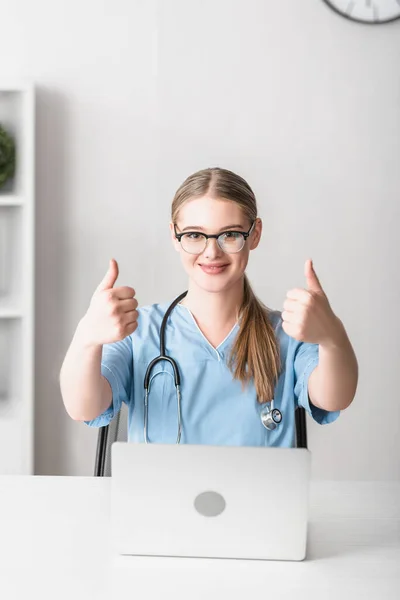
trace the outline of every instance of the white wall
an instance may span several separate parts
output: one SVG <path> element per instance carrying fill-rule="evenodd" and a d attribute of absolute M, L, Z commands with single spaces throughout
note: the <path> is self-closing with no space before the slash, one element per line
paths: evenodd
<path fill-rule="evenodd" d="M 134 285 L 140 304 L 167 300 L 186 288 L 185 278 L 168 238 L 169 205 L 176 188 L 191 171 L 216 164 L 235 170 L 246 177 L 256 192 L 265 226 L 262 244 L 252 256 L 248 272 L 258 295 L 270 306 L 281 309 L 287 289 L 304 285 L 303 264 L 310 255 L 333 307 L 346 326 L 360 362 L 360 384 L 355 402 L 333 425 L 321 427 L 308 420 L 310 449 L 313 453 L 314 478 L 398 479 L 400 475 L 400 382 L 398 232 L 400 176 L 400 85 L 398 62 L 400 51 L 400 21 L 386 26 L 360 26 L 337 16 L 320 0 L 201 0 L 140 0 L 87 1 L 14 0 L 2 4 L 0 46 L 1 75 L 31 77 L 37 84 L 37 241 L 36 466 L 37 474 L 92 474 L 97 431 L 70 420 L 64 412 L 58 385 L 59 369 L 73 332 L 112 256 L 121 264 L 121 284 Z"/>

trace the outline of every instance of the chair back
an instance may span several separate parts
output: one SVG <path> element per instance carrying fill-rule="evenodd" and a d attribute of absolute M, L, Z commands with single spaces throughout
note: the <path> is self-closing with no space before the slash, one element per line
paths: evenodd
<path fill-rule="evenodd" d="M 99 428 L 95 464 L 94 476 L 111 476 L 111 446 L 116 441 L 127 441 L 128 425 L 128 408 L 126 404 L 122 403 L 121 409 L 109 425 Z"/>

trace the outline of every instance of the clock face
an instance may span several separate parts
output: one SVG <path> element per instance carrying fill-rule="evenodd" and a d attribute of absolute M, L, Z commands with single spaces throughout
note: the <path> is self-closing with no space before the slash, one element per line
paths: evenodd
<path fill-rule="evenodd" d="M 373 24 L 385 23 L 400 18 L 400 0 L 325 0 L 326 3 L 337 12 L 346 17 L 356 21 Z"/>

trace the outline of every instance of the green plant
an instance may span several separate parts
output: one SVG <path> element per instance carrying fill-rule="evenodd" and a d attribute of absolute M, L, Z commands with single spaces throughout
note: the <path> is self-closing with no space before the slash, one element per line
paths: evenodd
<path fill-rule="evenodd" d="M 14 141 L 0 124 L 0 188 L 5 184 L 7 180 L 13 177 L 15 172 L 15 145 Z"/>

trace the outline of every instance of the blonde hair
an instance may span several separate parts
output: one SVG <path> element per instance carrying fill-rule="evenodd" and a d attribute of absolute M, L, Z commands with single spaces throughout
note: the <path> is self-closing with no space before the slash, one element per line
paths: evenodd
<path fill-rule="evenodd" d="M 278 379 L 281 367 L 279 345 L 268 314 L 272 311 L 257 298 L 252 289 L 246 273 L 244 279 L 243 302 L 239 312 L 240 327 L 228 361 L 228 365 L 232 372 L 235 379 L 241 381 L 243 386 L 253 380 L 259 404 L 269 401 L 273 398 L 275 385 Z M 251 188 L 243 178 L 229 170 L 215 167 L 201 170 L 189 176 L 180 186 L 176 192 L 171 206 L 171 218 L 173 223 L 177 222 L 179 211 L 184 204 L 192 199 L 206 195 L 234 202 L 240 206 L 245 216 L 251 223 L 257 218 L 257 205 L 255 196 Z"/>

